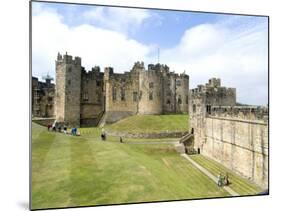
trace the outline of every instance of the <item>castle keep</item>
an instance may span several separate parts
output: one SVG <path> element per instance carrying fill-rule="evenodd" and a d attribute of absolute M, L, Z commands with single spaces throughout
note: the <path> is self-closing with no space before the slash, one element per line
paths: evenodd
<path fill-rule="evenodd" d="M 190 106 L 189 104 L 190 127 L 194 140 L 190 139 L 186 142 L 193 142 L 185 145 L 192 145 L 195 149 L 199 149 L 202 154 L 215 160 L 237 173 L 253 181 L 263 187 L 267 187 L 268 183 L 268 108 L 257 106 L 236 106 L 236 91 L 232 88 L 221 87 L 220 80 L 213 78 L 205 85 L 199 85 L 197 88 L 190 90 L 189 96 Z"/>
<path fill-rule="evenodd" d="M 101 120 L 108 123 L 117 121 L 128 116 L 138 114 L 156 114 L 179 113 L 188 113 L 189 76 L 185 74 L 178 75 L 170 71 L 168 66 L 160 64 L 153 65 L 153 64 L 148 65 L 148 69 L 145 69 L 143 62 L 136 62 L 130 71 L 122 74 L 114 73 L 113 67 L 106 67 L 103 73 L 98 66 L 87 72 L 81 65 L 81 58 L 77 57 L 73 58 L 68 54 L 63 55 L 58 54 L 56 64 L 55 114 L 57 121 L 77 126 L 84 125 L 97 125 Z"/>

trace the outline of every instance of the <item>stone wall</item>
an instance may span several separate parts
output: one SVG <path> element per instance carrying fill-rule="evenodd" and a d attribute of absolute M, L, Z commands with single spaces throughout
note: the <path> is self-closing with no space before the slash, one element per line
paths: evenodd
<path fill-rule="evenodd" d="M 249 120 L 223 117 L 209 116 L 206 118 L 204 134 L 205 138 L 200 148 L 202 153 L 203 154 L 214 159 L 222 164 L 247 178 L 264 187 L 267 187 L 268 183 L 268 123 L 261 120 Z"/>
<path fill-rule="evenodd" d="M 91 69 L 93 70 L 86 72 L 82 67 L 81 84 L 81 103 L 80 114 L 81 112 L 80 120 L 81 126 L 93 126 L 97 125 L 104 112 L 105 98 L 104 100 L 103 86 L 104 86 L 103 82 L 103 78 L 104 74 L 100 72 L 100 68 L 99 67 L 95 67 Z"/>
<path fill-rule="evenodd" d="M 106 134 L 112 136 L 120 137 L 135 138 L 180 138 L 188 133 L 189 132 L 169 132 L 151 133 L 128 133 L 112 131 L 106 131 Z"/>
<path fill-rule="evenodd" d="M 253 181 L 262 187 L 267 188 L 268 182 L 268 108 L 256 106 L 236 106 L 236 90 L 233 88 L 222 87 L 220 79 L 212 78 L 206 85 L 200 85 L 196 88 L 190 91 L 189 96 L 190 132 L 194 134 L 194 148 L 197 149 L 199 148 L 201 153 L 217 161 L 241 175 Z"/>

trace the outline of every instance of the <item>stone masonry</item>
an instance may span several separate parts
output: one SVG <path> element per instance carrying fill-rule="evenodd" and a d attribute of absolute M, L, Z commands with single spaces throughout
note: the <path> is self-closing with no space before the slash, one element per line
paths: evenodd
<path fill-rule="evenodd" d="M 200 149 L 200 153 L 217 161 L 241 175 L 267 189 L 268 183 L 268 108 L 257 106 L 236 106 L 236 98 L 235 89 L 229 88 L 221 87 L 219 79 L 212 78 L 205 86 L 201 85 L 190 91 L 189 98 L 190 103 L 189 108 L 191 131 L 194 135 L 194 149 Z"/>
<path fill-rule="evenodd" d="M 106 67 L 103 73 L 98 66 L 94 67 L 91 71 L 86 71 L 81 65 L 81 58 L 77 57 L 74 58 L 66 53 L 65 55 L 58 54 L 56 64 L 56 96 L 55 112 L 57 121 L 76 126 L 84 125 L 93 126 L 97 125 L 102 117 L 109 123 L 114 122 L 131 115 L 140 114 L 157 114 L 180 113 L 188 113 L 189 76 L 185 74 L 177 74 L 170 71 L 168 65 L 156 64 L 150 64 L 146 71 L 143 62 L 136 62 L 129 72 L 119 73 L 114 73 L 113 67 Z"/>

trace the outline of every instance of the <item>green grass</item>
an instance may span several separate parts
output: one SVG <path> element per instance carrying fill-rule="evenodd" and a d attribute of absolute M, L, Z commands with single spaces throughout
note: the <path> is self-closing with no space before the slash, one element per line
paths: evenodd
<path fill-rule="evenodd" d="M 130 144 L 121 144 L 115 141 L 100 141 L 99 135 L 100 133 L 99 129 L 91 129 L 91 136 L 82 136 L 86 133 L 87 129 L 81 129 L 81 136 L 75 137 L 60 133 L 48 132 L 46 128 L 33 123 L 32 126 L 32 209 L 56 207 L 79 206 L 154 201 L 218 197 L 228 196 L 227 192 L 220 188 L 210 179 L 199 171 L 190 163 L 175 152 L 173 145 L 167 144 L 159 144 L 155 145 L 141 144 L 136 145 Z"/>
<path fill-rule="evenodd" d="M 215 161 L 212 160 L 201 155 L 191 155 L 190 157 L 199 164 L 205 168 L 214 175 L 216 176 L 220 173 L 224 174 L 227 172 L 229 176 L 230 183 L 232 183 L 228 186 L 230 187 L 235 191 L 241 195 L 254 195 L 262 191 L 262 188 L 261 188 L 255 184 L 250 182 L 250 181 L 239 176 L 220 164 Z"/>
<path fill-rule="evenodd" d="M 183 132 L 188 130 L 189 126 L 188 119 L 188 115 L 182 114 L 179 114 L 175 115 L 137 115 L 129 117 L 119 121 L 116 123 L 109 125 L 104 126 L 107 130 L 114 131 L 124 132 L 137 133 L 148 133 L 171 132 Z"/>

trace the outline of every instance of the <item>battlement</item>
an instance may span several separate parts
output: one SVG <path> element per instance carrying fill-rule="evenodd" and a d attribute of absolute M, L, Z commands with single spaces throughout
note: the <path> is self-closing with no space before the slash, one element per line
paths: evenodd
<path fill-rule="evenodd" d="M 217 78 L 213 78 L 209 80 L 209 82 L 204 85 L 198 85 L 197 88 L 191 89 L 190 91 L 190 95 L 193 97 L 201 97 L 203 96 L 210 97 L 218 95 L 221 97 L 224 97 L 228 95 L 236 95 L 236 88 L 229 88 L 221 86 L 221 80 Z"/>
<path fill-rule="evenodd" d="M 83 66 L 82 68 L 82 77 L 85 79 L 93 79 L 101 77 L 103 77 L 104 73 L 102 72 L 100 72 L 100 67 L 98 66 L 93 67 L 90 71 L 86 71 L 84 68 Z"/>
<path fill-rule="evenodd" d="M 223 117 L 248 120 L 260 120 L 267 121 L 268 119 L 268 107 L 258 106 L 211 106 L 207 113 L 207 116 L 216 117 Z"/>
<path fill-rule="evenodd" d="M 77 65 L 81 65 L 81 58 L 79 57 L 74 57 L 74 60 L 72 56 L 67 54 L 67 51 L 63 56 L 59 53 L 58 52 L 57 59 L 57 64 L 63 64 L 61 63 L 70 64 Z"/>
<path fill-rule="evenodd" d="M 208 84 L 207 82 L 205 86 L 208 87 L 220 87 L 221 85 L 221 79 L 219 78 L 211 78 L 210 80 L 209 78 Z"/>
<path fill-rule="evenodd" d="M 156 71 L 169 72 L 169 68 L 168 66 L 163 64 L 158 63 L 156 64 L 149 64 L 148 67 L 148 71 Z"/>
<path fill-rule="evenodd" d="M 145 69 L 144 64 L 144 63 L 142 60 L 141 62 L 137 61 L 138 62 L 135 62 L 131 71 L 142 70 L 144 70 Z"/>

